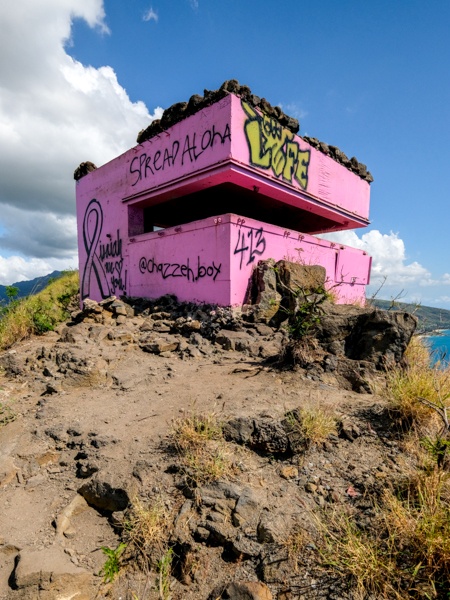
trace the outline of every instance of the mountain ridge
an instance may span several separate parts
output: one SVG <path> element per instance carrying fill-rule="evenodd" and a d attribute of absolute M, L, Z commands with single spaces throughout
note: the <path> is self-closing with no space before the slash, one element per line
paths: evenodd
<path fill-rule="evenodd" d="M 418 330 L 419 333 L 429 333 L 436 330 L 443 329 L 450 329 L 450 310 L 443 309 L 439 308 L 399 302 L 388 300 L 375 299 L 369 301 L 369 303 L 384 310 L 400 310 L 413 314 L 419 319 Z"/>
<path fill-rule="evenodd" d="M 8 286 L 0 285 L 0 303 L 8 302 L 7 288 L 16 287 L 19 291 L 16 298 L 23 298 L 37 293 L 43 290 L 51 280 L 59 277 L 63 272 L 55 270 L 51 273 L 44 276 L 37 277 L 31 280 L 16 282 Z"/>

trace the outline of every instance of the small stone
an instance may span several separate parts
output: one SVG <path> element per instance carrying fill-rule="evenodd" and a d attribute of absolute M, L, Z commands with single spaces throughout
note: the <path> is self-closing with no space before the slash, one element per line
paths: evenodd
<path fill-rule="evenodd" d="M 251 581 L 253 582 L 233 582 L 227 586 L 226 590 L 229 600 L 272 600 L 273 598 L 272 594 L 267 586 L 260 582 Z"/>
<path fill-rule="evenodd" d="M 194 536 L 195 540 L 201 543 L 205 543 L 208 539 L 210 535 L 210 531 L 202 526 L 198 526 L 194 533 Z"/>
<path fill-rule="evenodd" d="M 255 558 L 259 556 L 261 552 L 261 545 L 258 543 L 253 541 L 246 537 L 242 537 L 241 539 L 236 538 L 236 539 L 232 541 L 231 546 L 232 550 L 238 559 L 245 560 L 251 558 Z"/>
<path fill-rule="evenodd" d="M 47 479 L 44 474 L 40 473 L 31 477 L 28 479 L 25 487 L 28 489 L 33 489 L 31 488 L 37 487 L 46 483 Z"/>
<path fill-rule="evenodd" d="M 324 497 L 320 495 L 316 495 L 314 498 L 315 502 L 319 505 L 319 507 L 323 508 L 325 505 L 325 501 Z"/>
<path fill-rule="evenodd" d="M 292 466 L 284 466 L 279 469 L 279 473 L 280 477 L 281 477 L 288 480 L 291 479 L 296 479 L 298 476 L 298 468 L 294 466 L 290 465 Z"/>
<path fill-rule="evenodd" d="M 336 490 L 332 490 L 329 496 L 329 497 L 332 502 L 339 503 L 341 500 L 341 496 Z"/>
<path fill-rule="evenodd" d="M 63 536 L 69 539 L 70 539 L 74 538 L 76 534 L 76 530 L 71 526 L 70 526 L 64 531 Z"/>
<path fill-rule="evenodd" d="M 305 490 L 310 493 L 315 493 L 317 490 L 317 485 L 311 482 L 307 482 L 305 486 Z"/>

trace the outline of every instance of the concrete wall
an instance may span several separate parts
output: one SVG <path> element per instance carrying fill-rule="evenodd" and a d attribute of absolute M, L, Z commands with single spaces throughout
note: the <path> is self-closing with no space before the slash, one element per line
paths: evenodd
<path fill-rule="evenodd" d="M 326 213 L 328 219 L 335 219 L 336 229 L 363 224 L 368 215 L 369 201 L 369 184 L 302 140 L 231 95 L 174 126 L 164 133 L 133 148 L 77 182 L 77 209 L 81 296 L 100 300 L 112 294 L 157 297 L 166 293 L 173 293 L 183 300 L 194 300 L 229 305 L 242 304 L 252 269 L 259 259 L 267 258 L 296 260 L 305 264 L 321 264 L 326 267 L 330 286 L 334 286 L 341 302 L 363 301 L 370 268 L 370 258 L 358 250 L 338 246 L 312 236 L 267 224 L 261 218 L 233 215 L 214 215 L 214 202 L 204 207 L 206 218 L 153 232 L 145 230 L 145 207 L 179 198 L 179 203 L 196 202 L 196 196 L 183 196 L 222 182 L 233 182 L 238 186 L 254 188 L 255 193 L 264 187 L 268 198 L 275 198 L 294 212 L 301 206 L 304 213 Z"/>
<path fill-rule="evenodd" d="M 364 302 L 365 286 L 369 281 L 370 257 L 360 251 L 303 234 L 234 215 L 226 214 L 140 236 L 128 244 L 120 237 L 120 231 L 110 234 L 109 243 L 105 246 L 101 244 L 95 258 L 88 263 L 83 273 L 81 286 L 83 295 L 98 300 L 113 294 L 155 298 L 167 293 L 174 294 L 181 300 L 214 303 L 221 305 L 243 305 L 252 271 L 259 260 L 270 258 L 277 260 L 285 259 L 304 264 L 320 264 L 327 269 L 327 288 L 332 289 L 340 303 Z"/>

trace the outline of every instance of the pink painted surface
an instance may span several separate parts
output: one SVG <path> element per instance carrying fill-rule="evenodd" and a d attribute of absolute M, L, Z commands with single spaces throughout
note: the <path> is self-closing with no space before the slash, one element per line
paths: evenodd
<path fill-rule="evenodd" d="M 333 160 L 311 147 L 299 137 L 282 128 L 261 146 L 262 158 L 257 158 L 259 148 L 252 148 L 249 125 L 253 125 L 253 143 L 265 126 L 274 128 L 272 119 L 267 125 L 258 111 L 253 111 L 257 118 L 250 119 L 239 98 L 230 95 L 217 103 L 182 121 L 163 133 L 131 149 L 85 177 L 78 184 L 77 199 L 87 195 L 95 198 L 101 192 L 108 198 L 134 204 L 153 205 L 177 198 L 183 203 L 183 196 L 225 183 L 231 184 L 264 194 L 274 201 L 288 205 L 292 211 L 301 209 L 330 219 L 328 227 L 316 228 L 314 232 L 345 229 L 368 225 L 370 187 L 368 183 Z M 298 181 L 297 176 L 307 152 L 308 163 L 303 170 L 303 186 Z M 257 165 L 263 162 L 269 163 L 266 168 Z M 292 158 L 294 150 L 300 159 Z"/>
<path fill-rule="evenodd" d="M 285 259 L 304 264 L 320 264 L 326 268 L 328 280 L 327 287 L 332 288 L 340 303 L 364 302 L 365 286 L 369 281 L 370 257 L 360 251 L 333 244 L 327 241 L 231 214 L 220 215 L 182 226 L 146 234 L 129 245 L 130 295 L 154 298 L 167 293 L 175 294 L 180 300 L 191 300 L 215 303 L 225 306 L 232 305 L 242 305 L 245 301 L 250 277 L 259 260 L 270 258 L 277 260 Z M 344 263 L 355 275 L 351 281 L 342 276 L 338 268 L 340 254 L 349 251 Z"/>
<path fill-rule="evenodd" d="M 335 245 L 330 242 L 235 215 L 227 214 L 136 237 L 128 243 L 122 240 L 120 230 L 110 233 L 109 228 L 101 233 L 95 253 L 91 248 L 89 261 L 80 262 L 82 296 L 99 300 L 111 294 L 155 298 L 168 293 L 176 295 L 180 300 L 214 303 L 225 306 L 241 305 L 245 302 L 249 280 L 258 260 L 270 258 L 277 260 L 285 259 L 304 264 L 319 264 L 325 266 L 327 273 L 327 287 L 333 289 L 339 303 L 364 302 L 365 286 L 368 282 L 371 258 L 361 251 Z M 90 224 L 85 224 L 88 239 L 93 241 L 98 234 L 100 207 L 96 204 L 91 206 Z M 354 274 L 349 281 L 340 269 L 339 256 L 345 252 L 345 266 Z"/>
<path fill-rule="evenodd" d="M 291 195 L 286 198 L 286 202 L 298 207 L 304 207 L 311 203 L 314 207 L 333 212 L 341 208 L 342 214 L 347 213 L 347 220 L 354 218 L 366 221 L 369 215 L 370 184 L 328 156 L 313 148 L 299 136 L 282 129 L 274 120 L 263 116 L 259 111 L 250 108 L 237 97 L 232 96 L 232 154 L 233 160 L 258 172 L 283 188 L 297 192 L 298 196 Z M 301 160 L 288 157 L 293 151 L 299 154 L 309 152 L 308 165 L 304 168 L 306 179 L 303 187 L 292 173 L 296 171 L 296 164 Z M 254 124 L 255 138 L 259 136 L 265 138 L 265 143 L 258 148 L 256 164 L 251 159 L 248 125 Z M 266 161 L 266 168 L 257 164 Z M 348 224 L 340 229 L 350 228 Z M 258 159 L 262 152 L 264 157 Z M 248 116 L 253 112 L 255 117 Z M 359 226 L 365 225 L 362 221 Z"/>
<path fill-rule="evenodd" d="M 340 302 L 363 301 L 370 268 L 370 257 L 355 249 L 340 247 L 315 237 L 264 223 L 263 219 L 229 214 L 214 218 L 214 192 L 203 208 L 206 218 L 167 228 L 162 232 L 146 232 L 146 208 L 178 198 L 178 208 L 199 202 L 194 194 L 187 199 L 183 196 L 222 183 L 229 183 L 262 194 L 271 201 L 289 207 L 289 211 L 303 210 L 329 218 L 332 228 L 339 229 L 363 225 L 367 220 L 369 204 L 369 185 L 337 163 L 313 149 L 300 138 L 285 132 L 274 132 L 269 158 L 266 146 L 258 148 L 259 128 L 267 125 L 256 112 L 242 106 L 240 99 L 228 95 L 223 100 L 177 124 L 166 132 L 132 149 L 77 181 L 77 213 L 81 296 L 99 300 L 113 294 L 157 297 L 167 293 L 174 293 L 182 300 L 194 300 L 225 305 L 243 304 L 250 275 L 258 260 L 268 258 L 297 260 L 306 264 L 322 264 L 326 268 L 330 286 L 338 285 L 335 290 Z"/>

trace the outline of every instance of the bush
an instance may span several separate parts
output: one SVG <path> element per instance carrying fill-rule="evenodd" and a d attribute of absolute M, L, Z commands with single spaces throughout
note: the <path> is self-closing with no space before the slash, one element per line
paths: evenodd
<path fill-rule="evenodd" d="M 437 421 L 436 414 L 432 407 L 419 400 L 420 398 L 438 405 L 450 397 L 450 369 L 441 369 L 439 364 L 430 367 L 431 361 L 430 352 L 423 342 L 417 337 L 413 337 L 405 353 L 406 368 L 394 368 L 387 376 L 387 394 L 391 409 L 401 422 L 410 427 L 425 427 Z"/>
<path fill-rule="evenodd" d="M 133 500 L 131 508 L 128 513 L 124 526 L 123 537 L 128 546 L 128 553 L 137 555 L 144 564 L 144 567 L 156 567 L 158 562 L 166 553 L 172 525 L 172 516 L 163 503 L 162 499 L 157 499 L 151 503 L 145 504 L 137 498 Z"/>
<path fill-rule="evenodd" d="M 192 415 L 174 422 L 171 436 L 174 449 L 178 453 L 180 466 L 191 483 L 197 486 L 218 479 L 231 469 L 231 462 L 222 433 L 222 428 L 217 419 L 215 414 L 205 415 L 192 414 Z"/>
<path fill-rule="evenodd" d="M 323 442 L 332 434 L 337 435 L 337 420 L 333 414 L 317 406 L 310 406 L 301 408 L 286 415 L 287 422 L 294 431 L 298 432 L 305 446 L 317 445 Z"/>
<path fill-rule="evenodd" d="M 429 351 L 419 339 L 413 338 L 406 352 L 407 367 L 394 367 L 387 377 L 387 394 L 391 409 L 401 422 L 408 425 L 410 432 L 404 441 L 405 447 L 409 443 L 413 448 L 410 454 L 411 463 L 400 484 L 386 488 L 375 508 L 371 523 L 362 528 L 353 523 L 348 515 L 328 514 L 320 522 L 322 537 L 322 555 L 325 565 L 345 576 L 350 577 L 358 597 L 372 596 L 381 599 L 430 598 L 450 598 L 450 474 L 446 469 L 445 459 L 449 444 L 449 424 L 447 413 L 450 403 L 450 370 L 431 365 Z M 426 432 L 428 436 L 420 438 Z"/>
<path fill-rule="evenodd" d="M 56 325 L 68 318 L 70 303 L 75 300 L 78 290 L 78 271 L 66 272 L 57 279 L 50 282 L 48 286 L 38 294 L 21 300 L 13 300 L 0 312 L 0 350 L 7 349 L 15 343 L 24 339 L 33 334 L 39 335 L 54 329 Z"/>

